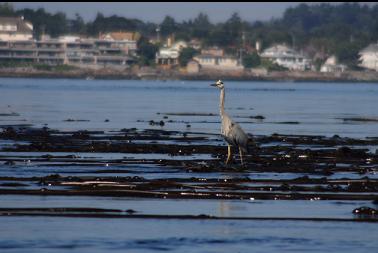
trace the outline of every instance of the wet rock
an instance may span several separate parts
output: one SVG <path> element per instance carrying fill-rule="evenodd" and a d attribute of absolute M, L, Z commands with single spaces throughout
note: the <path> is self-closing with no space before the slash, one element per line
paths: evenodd
<path fill-rule="evenodd" d="M 91 120 L 78 119 L 74 119 L 70 118 L 62 121 L 67 122 L 88 122 Z"/>
<path fill-rule="evenodd" d="M 15 131 L 13 127 L 9 127 L 5 128 L 1 134 L 1 136 L 11 138 L 15 138 L 17 136 L 17 132 Z"/>
<path fill-rule="evenodd" d="M 7 161 L 3 164 L 5 165 L 12 166 L 17 164 L 13 161 Z"/>
<path fill-rule="evenodd" d="M 251 119 L 256 119 L 261 120 L 265 119 L 265 117 L 261 115 L 258 115 L 254 116 L 250 116 Z"/>
<path fill-rule="evenodd" d="M 344 146 L 339 148 L 338 148 L 336 152 L 336 155 L 340 157 L 352 157 L 361 158 L 365 158 L 368 156 L 365 150 L 356 149 L 352 149 L 348 147 Z"/>
<path fill-rule="evenodd" d="M 353 213 L 357 215 L 376 215 L 378 214 L 378 210 L 376 209 L 364 206 L 362 207 L 360 207 L 353 210 Z"/>
<path fill-rule="evenodd" d="M 164 121 L 161 120 L 159 123 L 160 126 L 164 126 L 165 125 Z"/>
<path fill-rule="evenodd" d="M 0 186 L 7 187 L 23 187 L 28 186 L 27 184 L 17 183 L 1 183 Z"/>
<path fill-rule="evenodd" d="M 86 130 L 82 131 L 75 132 L 72 136 L 74 138 L 85 139 L 89 139 L 90 137 L 90 136 Z"/>
<path fill-rule="evenodd" d="M 129 214 L 133 214 L 138 212 L 132 209 L 127 209 L 125 212 Z"/>

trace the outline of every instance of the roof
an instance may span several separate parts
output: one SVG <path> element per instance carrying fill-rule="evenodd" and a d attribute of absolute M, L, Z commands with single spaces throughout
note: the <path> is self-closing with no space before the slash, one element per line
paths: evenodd
<path fill-rule="evenodd" d="M 16 28 L 17 30 L 11 32 L 24 33 L 30 33 L 30 35 L 33 31 L 33 26 L 31 23 L 24 20 L 23 17 L 0 17 L 0 25 L 4 26 L 9 25 L 18 27 Z M 4 30 L 0 30 L 0 32 L 10 32 L 8 31 Z"/>
<path fill-rule="evenodd" d="M 109 32 L 111 33 L 102 34 L 104 35 L 100 36 L 101 39 L 108 38 L 110 38 L 114 40 L 135 40 L 135 41 L 139 40 L 140 36 L 140 34 L 136 32 Z"/>
<path fill-rule="evenodd" d="M 361 53 L 370 53 L 372 52 L 377 53 L 378 51 L 378 43 L 374 44 L 371 44 L 366 47 L 359 52 Z"/>
<path fill-rule="evenodd" d="M 306 58 L 304 55 L 292 49 L 285 45 L 281 45 L 277 44 L 264 50 L 261 55 L 261 57 L 265 57 L 282 58 Z"/>

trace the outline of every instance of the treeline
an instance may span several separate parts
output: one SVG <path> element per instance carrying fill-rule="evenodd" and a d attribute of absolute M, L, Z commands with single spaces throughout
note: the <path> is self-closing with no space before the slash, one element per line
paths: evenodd
<path fill-rule="evenodd" d="M 333 4 L 324 3 L 314 5 L 302 4 L 287 9 L 282 17 L 264 22 L 259 21 L 249 22 L 241 19 L 237 12 L 224 22 L 215 24 L 210 22 L 207 14 L 201 13 L 195 18 L 190 20 L 179 22 L 168 16 L 159 24 L 114 15 L 106 17 L 99 12 L 93 21 L 85 22 L 78 13 L 73 19 L 67 18 L 65 13 L 59 12 L 52 14 L 47 12 L 43 9 L 26 9 L 14 10 L 10 4 L 0 4 L 0 16 L 22 15 L 27 20 L 33 23 L 36 37 L 38 37 L 43 33 L 49 34 L 54 37 L 69 33 L 91 36 L 97 36 L 101 32 L 125 30 L 140 32 L 145 38 L 156 37 L 156 28 L 160 28 L 160 37 L 165 37 L 173 33 L 177 39 L 189 40 L 195 38 L 200 40 L 205 45 L 210 46 L 215 45 L 225 48 L 228 53 L 236 53 L 241 46 L 253 47 L 257 40 L 262 42 L 263 48 L 275 43 L 286 43 L 298 50 L 303 50 L 315 59 L 324 60 L 325 56 L 335 54 L 342 62 L 354 67 L 357 63 L 359 50 L 371 43 L 378 41 L 378 5 L 353 3 Z M 143 45 L 147 43 L 145 39 Z"/>

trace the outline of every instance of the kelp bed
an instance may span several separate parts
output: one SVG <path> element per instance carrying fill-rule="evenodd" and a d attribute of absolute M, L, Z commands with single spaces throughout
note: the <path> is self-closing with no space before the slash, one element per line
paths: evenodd
<path fill-rule="evenodd" d="M 289 135 L 251 136 L 255 142 L 250 145 L 250 152 L 245 158 L 245 165 L 241 166 L 237 154 L 230 165 L 223 164 L 228 151 L 220 135 L 200 133 L 172 131 L 157 129 L 124 129 L 109 132 L 99 131 L 60 131 L 47 128 L 37 128 L 5 126 L 0 134 L 0 195 L 87 196 L 142 198 L 172 199 L 243 200 L 297 200 L 320 201 L 324 200 L 353 201 L 368 201 L 374 205 L 378 202 L 378 155 L 375 149 L 378 145 L 378 138 L 353 139 L 336 136 L 331 137 L 319 136 Z M 40 207 L 18 208 L 1 206 L 0 215 L 105 217 L 112 218 L 211 219 L 309 219 L 294 216 L 290 217 L 218 217 L 206 214 L 196 215 L 147 214 L 140 210 L 109 209 L 78 207 L 70 208 Z M 351 211 L 351 218 L 314 218 L 310 220 L 378 221 L 375 207 L 363 207 Z"/>

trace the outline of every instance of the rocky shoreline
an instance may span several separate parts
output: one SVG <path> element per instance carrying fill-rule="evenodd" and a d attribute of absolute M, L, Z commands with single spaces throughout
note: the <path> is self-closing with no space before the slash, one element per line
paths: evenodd
<path fill-rule="evenodd" d="M 340 73 L 324 73 L 309 71 L 304 72 L 300 71 L 273 71 L 261 74 L 257 74 L 253 71 L 247 70 L 235 72 L 231 71 L 202 71 L 198 73 L 188 73 L 182 70 L 165 70 L 153 68 L 113 69 L 109 68 L 95 69 L 77 69 L 66 71 L 54 71 L 38 70 L 31 68 L 2 68 L 0 71 L 0 77 L 25 78 L 64 78 L 81 79 L 124 80 L 213 80 L 218 79 L 240 81 L 282 81 L 305 82 L 314 82 L 318 81 L 325 82 L 378 82 L 378 72 L 370 71 L 348 71 Z"/>

